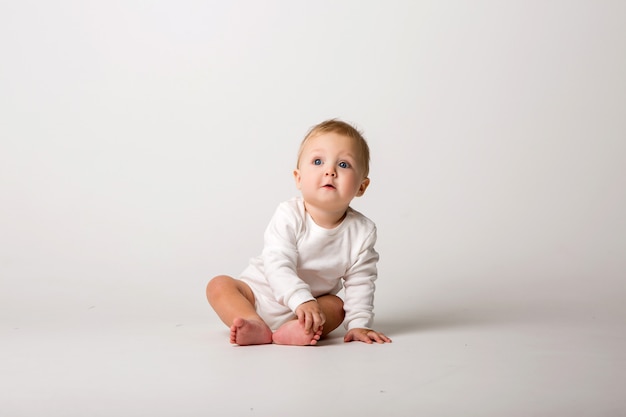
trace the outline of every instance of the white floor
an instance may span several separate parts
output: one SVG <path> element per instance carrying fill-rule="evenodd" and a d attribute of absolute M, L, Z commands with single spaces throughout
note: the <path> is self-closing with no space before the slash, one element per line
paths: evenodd
<path fill-rule="evenodd" d="M 617 304 L 583 308 L 560 300 L 524 305 L 522 298 L 511 297 L 498 305 L 488 301 L 496 297 L 470 298 L 448 305 L 434 300 L 414 309 L 382 303 L 375 326 L 393 338 L 391 345 L 344 344 L 338 331 L 318 347 L 285 347 L 281 346 L 237 347 L 228 344 L 226 329 L 204 303 L 201 294 L 186 305 L 173 307 L 136 310 L 105 302 L 72 311 L 71 306 L 57 314 L 5 314 L 0 331 L 0 416 L 315 416 L 322 415 L 361 416 L 622 416 L 626 415 L 626 307 Z"/>

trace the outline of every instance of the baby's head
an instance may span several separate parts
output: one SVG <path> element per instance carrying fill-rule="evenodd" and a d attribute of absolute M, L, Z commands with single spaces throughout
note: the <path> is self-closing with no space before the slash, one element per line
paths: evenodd
<path fill-rule="evenodd" d="M 300 168 L 300 162 L 303 151 L 308 141 L 313 138 L 321 134 L 330 133 L 335 133 L 352 139 L 355 148 L 358 167 L 359 171 L 362 175 L 362 178 L 367 178 L 369 174 L 370 153 L 368 144 L 360 132 L 354 127 L 347 123 L 337 119 L 330 119 L 313 126 L 306 135 L 301 144 L 298 153 L 297 168 Z"/>

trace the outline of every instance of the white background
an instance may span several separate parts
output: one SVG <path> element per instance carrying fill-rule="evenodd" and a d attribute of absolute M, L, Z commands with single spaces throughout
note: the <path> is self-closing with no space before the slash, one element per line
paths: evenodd
<path fill-rule="evenodd" d="M 222 273 L 237 275 L 261 249 L 262 233 L 277 204 L 297 194 L 292 177 L 298 144 L 311 125 L 335 116 L 362 128 L 372 150 L 371 187 L 353 206 L 378 223 L 380 261 L 376 310 L 381 329 L 393 336 L 396 324 L 422 321 L 424 328 L 474 322 L 569 320 L 573 323 L 616 325 L 623 333 L 626 281 L 626 3 L 618 1 L 386 1 L 295 2 L 273 1 L 213 1 L 1 2 L 0 11 L 0 342 L 23 346 L 18 332 L 42 330 L 68 332 L 88 325 L 91 315 L 100 314 L 100 323 L 217 323 L 204 298 L 204 286 L 211 276 Z M 615 366 L 626 371 L 623 355 Z"/>

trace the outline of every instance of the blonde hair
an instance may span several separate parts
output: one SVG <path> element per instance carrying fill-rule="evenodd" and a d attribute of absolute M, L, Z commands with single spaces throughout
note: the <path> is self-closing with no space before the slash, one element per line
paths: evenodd
<path fill-rule="evenodd" d="M 331 119 L 322 122 L 312 127 L 307 133 L 301 143 L 298 153 L 297 168 L 299 168 L 300 160 L 305 146 L 309 139 L 325 133 L 335 133 L 352 139 L 356 145 L 358 153 L 358 160 L 359 168 L 362 169 L 363 178 L 367 178 L 369 173 L 370 153 L 369 147 L 361 132 L 351 125 L 343 121 L 336 119 Z"/>

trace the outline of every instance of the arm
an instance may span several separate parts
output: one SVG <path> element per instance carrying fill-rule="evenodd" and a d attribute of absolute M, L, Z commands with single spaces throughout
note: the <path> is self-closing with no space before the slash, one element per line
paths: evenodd
<path fill-rule="evenodd" d="M 374 248 L 376 240 L 376 229 L 374 228 L 365 240 L 359 252 L 357 260 L 344 277 L 345 295 L 344 308 L 346 312 L 346 327 L 348 331 L 344 338 L 344 342 L 361 341 L 369 344 L 373 342 L 382 343 L 392 341 L 387 336 L 370 328 L 374 318 L 373 307 L 375 287 L 374 282 L 377 278 L 377 264 L 379 257 Z"/>
<path fill-rule="evenodd" d="M 298 261 L 297 240 L 298 232 L 301 226 L 301 220 L 296 213 L 284 204 L 280 204 L 265 231 L 263 255 L 265 275 L 277 301 L 288 307 L 297 314 L 297 307 L 308 301 L 315 300 L 308 284 L 298 277 L 296 267 Z"/>

